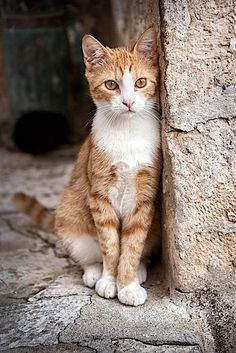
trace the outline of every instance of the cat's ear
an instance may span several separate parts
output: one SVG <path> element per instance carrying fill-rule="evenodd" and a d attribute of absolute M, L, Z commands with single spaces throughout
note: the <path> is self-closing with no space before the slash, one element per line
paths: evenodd
<path fill-rule="evenodd" d="M 153 65 L 157 65 L 157 34 L 155 29 L 154 26 L 152 26 L 145 31 L 144 31 L 137 41 L 133 48 L 134 52 L 137 52 L 139 56 L 143 57 L 146 60 L 151 64 Z"/>
<path fill-rule="evenodd" d="M 82 40 L 82 48 L 84 56 L 84 61 L 87 69 L 90 70 L 94 69 L 99 66 L 104 62 L 105 53 L 105 49 L 103 45 L 91 35 L 85 35 Z"/>

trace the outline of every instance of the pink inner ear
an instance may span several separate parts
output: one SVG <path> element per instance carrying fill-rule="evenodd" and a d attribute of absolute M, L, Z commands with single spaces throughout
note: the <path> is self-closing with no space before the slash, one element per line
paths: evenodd
<path fill-rule="evenodd" d="M 149 29 L 143 33 L 136 43 L 134 50 L 141 55 L 150 62 L 151 60 L 152 64 L 156 65 L 157 40 L 156 35 L 156 31 L 152 28 Z"/>
<path fill-rule="evenodd" d="M 104 56 L 104 52 L 102 44 L 93 37 L 89 35 L 88 35 L 84 37 L 82 46 L 83 48 L 84 55 L 86 67 L 90 69 L 101 62 L 101 61 Z"/>
<path fill-rule="evenodd" d="M 146 45 L 148 49 L 155 49 L 156 43 L 156 38 L 150 38 L 146 41 Z"/>
<path fill-rule="evenodd" d="M 150 39 L 145 41 L 144 42 L 139 44 L 138 50 L 141 51 L 145 52 L 146 51 L 152 51 L 154 48 L 154 41 Z"/>
<path fill-rule="evenodd" d="M 100 49 L 92 45 L 90 46 L 88 45 L 85 52 L 86 58 L 89 62 L 92 62 L 93 60 L 98 58 L 102 56 L 103 53 L 102 52 Z"/>

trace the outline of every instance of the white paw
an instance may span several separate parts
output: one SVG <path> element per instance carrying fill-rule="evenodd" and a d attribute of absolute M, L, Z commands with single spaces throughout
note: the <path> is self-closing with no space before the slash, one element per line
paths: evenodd
<path fill-rule="evenodd" d="M 138 280 L 139 284 L 141 284 L 145 282 L 147 278 L 147 270 L 146 266 L 142 261 L 139 266 L 138 273 Z"/>
<path fill-rule="evenodd" d="M 117 292 L 117 288 L 115 280 L 104 277 L 103 277 L 101 278 L 100 278 L 96 284 L 96 285 L 95 289 L 98 295 L 105 298 L 112 298 L 116 297 Z"/>
<path fill-rule="evenodd" d="M 118 298 L 120 302 L 127 305 L 136 306 L 144 304 L 147 298 L 147 294 L 145 289 L 144 288 L 140 286 L 138 282 L 134 282 L 130 284 L 123 288 L 118 291 Z"/>
<path fill-rule="evenodd" d="M 83 276 L 83 280 L 84 284 L 88 287 L 93 288 L 97 282 L 101 277 L 102 273 L 102 265 L 98 263 L 93 265 L 92 265 L 85 268 Z"/>

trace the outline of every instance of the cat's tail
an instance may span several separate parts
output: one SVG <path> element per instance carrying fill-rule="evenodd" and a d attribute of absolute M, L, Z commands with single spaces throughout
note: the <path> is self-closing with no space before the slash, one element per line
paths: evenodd
<path fill-rule="evenodd" d="M 44 230 L 47 232 L 54 233 L 55 231 L 55 217 L 53 213 L 39 202 L 37 199 L 24 193 L 20 192 L 14 194 L 13 199 L 14 204 L 15 204 L 20 211 L 26 215 L 31 219 Z"/>

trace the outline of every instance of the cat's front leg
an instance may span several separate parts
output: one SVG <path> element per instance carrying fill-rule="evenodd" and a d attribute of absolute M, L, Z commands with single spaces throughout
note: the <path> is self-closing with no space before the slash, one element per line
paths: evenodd
<path fill-rule="evenodd" d="M 122 234 L 121 254 L 118 269 L 117 285 L 118 287 L 118 298 L 121 303 L 128 305 L 136 306 L 144 304 L 147 298 L 147 294 L 145 289 L 140 284 L 145 281 L 146 277 L 146 267 L 144 263 L 140 263 L 141 257 L 143 251 L 144 245 L 147 235 L 148 229 L 142 229 L 142 225 L 134 220 L 130 220 L 129 224 L 127 223 Z"/>
<path fill-rule="evenodd" d="M 146 266 L 144 262 L 140 263 L 144 248 L 146 239 L 152 222 L 154 209 L 155 189 L 156 177 L 155 170 L 151 168 L 148 168 L 139 172 L 136 179 L 136 186 L 137 190 L 136 195 L 136 206 L 134 211 L 130 214 L 126 215 L 122 221 L 121 242 L 121 253 L 119 261 L 117 282 L 118 290 L 118 300 L 124 304 L 136 306 L 141 305 L 146 301 L 147 296 L 146 291 L 141 285 L 146 279 Z"/>
<path fill-rule="evenodd" d="M 120 249 L 119 244 L 119 236 L 118 231 L 119 225 L 119 221 L 116 214 L 113 209 L 110 200 L 106 197 L 98 192 L 93 192 L 90 201 L 91 211 L 93 216 L 97 231 L 102 255 L 103 263 L 103 272 L 101 277 L 96 284 L 95 289 L 98 294 L 102 297 L 107 298 L 114 298 L 117 294 L 117 284 L 116 286 L 117 269 L 119 258 Z"/>

